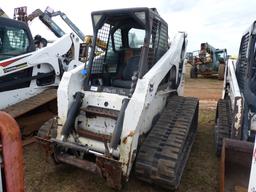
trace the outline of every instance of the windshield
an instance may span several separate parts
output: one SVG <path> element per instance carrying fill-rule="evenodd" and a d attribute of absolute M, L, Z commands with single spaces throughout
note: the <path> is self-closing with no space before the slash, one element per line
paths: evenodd
<path fill-rule="evenodd" d="M 218 61 L 222 62 L 226 60 L 226 55 L 224 51 L 220 52 L 217 52 L 216 56 Z"/>
<path fill-rule="evenodd" d="M 128 40 L 129 38 L 129 47 L 132 48 L 141 48 L 143 46 L 144 42 L 145 34 L 145 30 L 132 28 L 132 30 L 131 28 L 129 32 L 128 36 L 129 34 Z"/>
<path fill-rule="evenodd" d="M 22 29 L 13 27 L 1 26 L 0 27 L 0 60 L 2 60 L 11 57 L 20 55 L 26 53 L 29 46 L 29 41 L 27 33 Z"/>

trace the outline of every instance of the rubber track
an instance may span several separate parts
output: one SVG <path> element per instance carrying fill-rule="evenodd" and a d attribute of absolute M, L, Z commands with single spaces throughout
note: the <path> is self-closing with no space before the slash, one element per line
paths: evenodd
<path fill-rule="evenodd" d="M 139 179 L 164 188 L 169 189 L 176 189 L 179 185 L 182 174 L 194 140 L 198 121 L 198 99 L 189 97 L 173 96 L 168 99 L 167 107 L 163 111 L 159 119 L 148 135 L 141 147 L 136 161 L 135 170 L 136 175 Z"/>
<path fill-rule="evenodd" d="M 215 128 L 215 141 L 216 151 L 216 155 L 219 156 L 221 155 L 221 151 L 223 143 L 223 139 L 226 138 L 230 138 L 231 124 L 232 121 L 231 116 L 230 100 L 226 99 L 221 99 L 218 101 L 217 108 L 217 120 Z"/>

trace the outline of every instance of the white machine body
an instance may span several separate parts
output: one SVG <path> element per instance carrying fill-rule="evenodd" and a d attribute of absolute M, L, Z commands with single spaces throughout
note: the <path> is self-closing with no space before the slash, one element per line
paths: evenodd
<path fill-rule="evenodd" d="M 77 36 L 71 33 L 72 34 L 67 34 L 62 37 L 58 39 L 53 43 L 48 46 L 26 54 L 21 55 L 4 60 L 0 61 L 0 77 L 4 78 L 23 71 L 26 70 L 31 69 L 31 74 L 20 79 L 22 81 L 27 78 L 28 84 L 21 88 L 11 88 L 6 91 L 0 91 L 0 98 L 2 102 L 0 104 L 0 109 L 3 109 L 9 106 L 29 98 L 38 94 L 50 87 L 54 87 L 58 86 L 64 71 L 67 71 L 73 69 L 78 66 L 83 64 L 85 64 L 79 61 L 79 53 L 80 45 L 79 40 Z M 45 82 L 41 83 L 37 80 L 41 78 L 46 78 Z M 49 74 L 49 76 L 37 76 L 41 74 Z M 47 78 L 51 78 L 52 80 L 48 82 Z"/>
<path fill-rule="evenodd" d="M 85 109 L 89 106 L 120 112 L 123 100 L 128 98 L 129 102 L 124 113 L 123 127 L 119 146 L 115 149 L 110 148 L 108 142 L 107 144 L 109 152 L 118 159 L 122 166 L 123 175 L 128 177 L 134 160 L 140 136 L 147 133 L 152 126 L 152 119 L 163 110 L 168 96 L 171 92 L 175 92 L 179 95 L 183 95 L 184 81 L 184 68 L 180 69 L 183 71 L 176 70 L 176 78 L 175 82 L 178 82 L 178 78 L 180 78 L 179 84 L 177 89 L 171 89 L 168 87 L 162 90 L 158 90 L 160 84 L 162 80 L 172 68 L 179 69 L 179 62 L 184 62 L 184 55 L 187 43 L 186 34 L 181 32 L 174 37 L 170 48 L 152 68 L 139 80 L 138 78 L 135 90 L 131 97 L 124 95 L 97 91 L 98 87 L 96 86 L 91 86 L 91 89 L 87 91 L 83 91 L 83 77 L 81 73 L 83 66 L 79 66 L 72 70 L 65 72 L 60 83 L 58 90 L 58 120 L 57 118 L 58 131 L 57 140 L 62 141 L 62 129 L 67 119 L 68 111 L 73 101 L 74 93 L 79 92 L 84 94 L 83 100 L 79 115 L 76 118 L 75 129 L 80 129 L 104 136 L 111 136 L 114 130 L 116 124 L 116 120 L 110 117 L 100 117 L 86 118 L 83 109 Z M 72 142 L 76 140 L 83 146 L 87 146 L 90 150 L 96 154 L 104 155 L 106 151 L 106 144 L 103 142 L 79 136 L 70 137 L 68 139 L 68 141 Z"/>

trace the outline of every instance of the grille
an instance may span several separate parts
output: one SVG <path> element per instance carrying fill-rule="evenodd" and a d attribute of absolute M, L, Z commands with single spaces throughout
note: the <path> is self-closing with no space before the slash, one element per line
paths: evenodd
<path fill-rule="evenodd" d="M 119 29 L 115 31 L 114 35 L 114 39 L 115 49 L 118 50 L 122 47 L 121 31 L 121 30 L 122 29 Z"/>
<path fill-rule="evenodd" d="M 162 56 L 163 56 L 168 49 L 168 30 L 167 26 L 162 24 L 161 27 L 161 29 L 159 39 L 159 43 L 156 57 L 158 61 Z"/>
<path fill-rule="evenodd" d="M 247 75 L 248 66 L 248 62 L 246 57 L 247 49 L 248 49 L 249 37 L 250 35 L 248 31 L 242 38 L 240 49 L 240 53 L 239 60 L 237 66 L 237 72 L 236 70 L 238 82 L 240 88 L 243 93 L 244 90 L 245 82 Z"/>
<path fill-rule="evenodd" d="M 11 30 L 7 30 L 7 34 L 9 42 L 9 43 L 11 47 L 12 48 L 21 49 L 19 50 L 25 49 L 28 45 L 28 39 L 26 37 L 24 30 L 10 29 Z"/>
<path fill-rule="evenodd" d="M 151 38 L 151 49 L 149 50 L 148 61 L 149 68 L 151 68 L 164 54 L 168 49 L 168 27 L 162 23 L 157 20 L 158 19 L 153 19 L 152 33 Z"/>
<path fill-rule="evenodd" d="M 112 42 L 111 38 L 110 37 L 108 45 L 108 49 L 105 62 L 106 66 L 104 72 L 111 73 L 115 73 L 117 68 L 118 62 L 119 60 L 118 53 L 117 53 L 113 51 Z M 119 29 L 115 31 L 114 36 L 114 44 L 115 50 L 120 50 L 120 49 L 122 46 L 121 30 Z"/>
<path fill-rule="evenodd" d="M 102 53 L 102 49 L 97 45 L 96 46 L 95 52 L 96 56 L 94 57 L 93 66 L 92 64 L 91 74 L 96 74 L 101 73 L 103 72 L 103 68 L 105 57 L 106 51 L 105 49 Z M 100 40 L 101 42 L 101 44 L 105 44 L 107 45 L 109 37 L 110 31 L 111 26 L 110 25 L 105 23 L 102 27 L 102 28 L 98 30 L 97 36 L 97 40 Z"/>

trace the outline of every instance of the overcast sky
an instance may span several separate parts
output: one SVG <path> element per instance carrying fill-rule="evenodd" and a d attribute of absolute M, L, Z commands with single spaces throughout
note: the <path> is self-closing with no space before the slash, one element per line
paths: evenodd
<path fill-rule="evenodd" d="M 77 25 L 84 34 L 92 34 L 92 29 L 90 13 L 92 11 L 108 9 L 134 7 L 156 7 L 162 18 L 166 20 L 169 26 L 169 35 L 171 39 L 176 31 L 186 31 L 188 34 L 188 51 L 198 50 L 201 42 L 207 42 L 216 48 L 227 48 L 229 54 L 236 54 L 237 56 L 241 37 L 245 31 L 256 18 L 255 10 L 256 4 L 256 0 L 184 0 L 93 0 L 89 1 L 51 0 L 38 1 L 32 0 L 25 0 L 21 1 L 15 0 L 0 0 L 0 6 L 11 18 L 13 15 L 13 8 L 20 6 L 28 6 L 28 14 L 38 8 L 44 10 L 48 5 L 56 11 L 59 10 L 66 13 L 69 18 Z M 33 33 L 42 33 L 44 27 L 43 24 L 33 26 L 33 22 L 31 26 Z"/>

